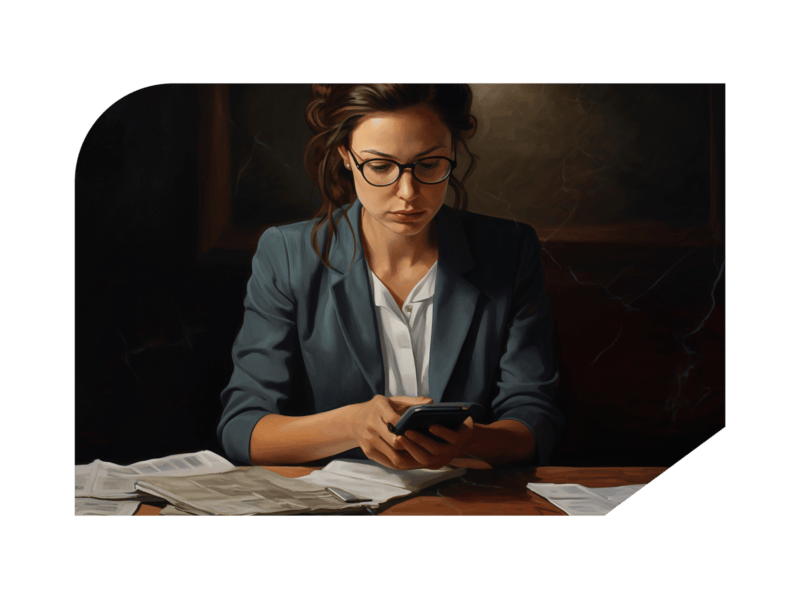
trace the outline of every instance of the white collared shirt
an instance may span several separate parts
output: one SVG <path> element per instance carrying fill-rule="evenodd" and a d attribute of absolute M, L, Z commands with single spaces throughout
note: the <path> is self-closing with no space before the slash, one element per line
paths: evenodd
<path fill-rule="evenodd" d="M 385 286 L 370 269 L 370 281 L 375 302 L 384 365 L 386 397 L 399 396 L 427 396 L 429 392 L 429 365 L 433 312 L 433 300 L 438 260 L 409 293 L 401 309 Z"/>

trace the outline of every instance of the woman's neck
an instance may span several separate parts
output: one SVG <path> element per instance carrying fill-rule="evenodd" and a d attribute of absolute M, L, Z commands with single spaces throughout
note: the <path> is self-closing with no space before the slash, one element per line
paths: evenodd
<path fill-rule="evenodd" d="M 435 223 L 433 219 L 425 229 L 415 236 L 405 236 L 396 234 L 370 219 L 366 212 L 362 207 L 360 234 L 365 258 L 373 272 L 394 273 L 420 265 L 430 268 L 438 258 L 437 234 Z"/>

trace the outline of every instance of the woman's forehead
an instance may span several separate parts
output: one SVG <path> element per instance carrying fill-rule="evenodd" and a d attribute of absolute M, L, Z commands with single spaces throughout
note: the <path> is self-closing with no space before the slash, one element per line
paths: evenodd
<path fill-rule="evenodd" d="M 424 107 L 416 107 L 395 112 L 383 112 L 373 113 L 362 118 L 351 134 L 351 144 L 355 150 L 362 152 L 372 150 L 397 157 L 407 158 L 426 151 L 430 148 L 439 147 L 443 150 L 449 150 L 451 139 L 450 132 L 436 114 Z"/>

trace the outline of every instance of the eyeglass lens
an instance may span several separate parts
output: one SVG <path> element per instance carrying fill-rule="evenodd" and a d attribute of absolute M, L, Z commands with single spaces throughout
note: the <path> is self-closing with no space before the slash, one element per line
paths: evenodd
<path fill-rule="evenodd" d="M 399 166 L 393 162 L 380 160 L 370 160 L 363 164 L 363 175 L 368 182 L 374 185 L 389 185 L 399 178 Z M 451 168 L 449 161 L 439 158 L 431 158 L 416 163 L 413 173 L 416 178 L 425 183 L 439 183 L 449 176 Z"/>

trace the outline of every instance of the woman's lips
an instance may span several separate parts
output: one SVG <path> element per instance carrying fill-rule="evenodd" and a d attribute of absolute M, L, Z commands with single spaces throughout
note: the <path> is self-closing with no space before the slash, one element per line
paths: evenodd
<path fill-rule="evenodd" d="M 405 222 L 409 222 L 417 220 L 424 214 L 424 211 L 420 211 L 418 212 L 391 212 L 395 217 L 401 221 Z"/>

